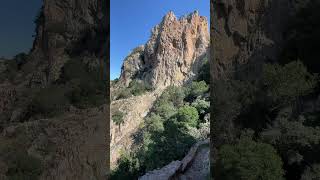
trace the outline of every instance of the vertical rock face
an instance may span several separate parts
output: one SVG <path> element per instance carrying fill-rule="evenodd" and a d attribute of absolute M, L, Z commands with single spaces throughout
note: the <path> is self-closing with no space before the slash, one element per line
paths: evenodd
<path fill-rule="evenodd" d="M 32 114 L 30 103 L 33 97 L 27 95 L 34 94 L 42 87 L 47 87 L 60 77 L 61 69 L 69 58 L 75 58 L 85 62 L 88 66 L 97 62 L 104 60 L 108 44 L 105 38 L 107 34 L 106 10 L 107 0 L 44 0 L 42 9 L 36 20 L 37 24 L 36 35 L 32 50 L 23 66 L 23 70 L 14 70 L 13 83 L 9 83 L 8 79 L 0 83 L 0 135 L 1 153 L 10 153 L 1 151 L 3 146 L 10 145 L 10 150 L 22 151 L 24 156 L 36 157 L 41 163 L 41 173 L 38 179 L 49 180 L 59 179 L 63 180 L 72 179 L 84 180 L 93 179 L 97 180 L 105 179 L 107 161 L 106 140 L 106 119 L 109 108 L 104 106 L 84 109 L 77 109 L 72 106 L 64 108 L 59 115 L 52 117 L 44 117 Z M 4 156 L 0 156 L 0 179 L 6 179 L 11 164 Z M 0 73 L 6 72 L 6 64 L 0 63 Z M 20 146 L 16 146 L 13 142 L 18 142 Z M 27 164 L 32 168 L 33 163 Z M 25 113 L 30 115 L 24 117 Z M 32 174 L 33 172 L 22 172 Z M 24 108 L 22 113 L 20 108 Z"/>
<path fill-rule="evenodd" d="M 33 48 L 31 53 L 35 59 L 39 59 L 41 66 L 42 67 L 38 70 L 43 72 L 42 76 L 46 77 L 48 82 L 54 81 L 59 77 L 61 68 L 68 59 L 69 56 L 78 56 L 86 54 L 100 56 L 102 48 L 101 44 L 102 44 L 106 35 L 102 33 L 106 28 L 105 17 L 105 13 L 103 10 L 103 4 L 106 1 L 90 0 L 44 0 L 43 7 L 37 19 L 37 35 L 34 42 Z"/>
<path fill-rule="evenodd" d="M 212 37 L 213 37 L 212 44 L 215 63 L 215 73 L 214 77 L 227 76 L 236 71 L 241 71 L 241 65 L 253 62 L 258 63 L 264 61 L 275 61 L 280 52 L 280 48 L 283 44 L 283 36 L 290 13 L 293 9 L 291 1 L 285 0 L 280 1 L 274 0 L 230 0 L 218 0 L 211 2 L 213 6 Z M 254 69 L 259 70 L 256 66 Z"/>
<path fill-rule="evenodd" d="M 171 11 L 164 16 L 162 22 L 154 27 L 150 38 L 146 45 L 136 48 L 126 59 L 123 65 L 120 81 L 126 85 L 134 78 L 138 78 L 155 87 L 165 87 L 169 85 L 179 85 L 191 77 L 194 76 L 203 61 L 202 60 L 206 54 L 209 43 L 209 36 L 208 23 L 206 18 L 199 15 L 197 11 L 181 18 L 178 19 Z"/>

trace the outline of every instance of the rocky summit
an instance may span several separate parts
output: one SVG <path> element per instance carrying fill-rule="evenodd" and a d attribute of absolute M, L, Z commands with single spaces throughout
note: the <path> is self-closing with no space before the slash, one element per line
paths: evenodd
<path fill-rule="evenodd" d="M 207 54 L 209 43 L 209 36 L 208 23 L 206 17 L 202 16 L 196 11 L 186 16 L 179 18 L 176 17 L 172 11 L 169 11 L 163 18 L 161 23 L 157 25 L 152 29 L 150 38 L 146 44 L 138 47 L 133 50 L 124 61 L 119 82 L 125 86 L 128 86 L 133 79 L 139 79 L 147 83 L 153 87 L 158 88 L 165 87 L 171 85 L 180 85 L 195 75 L 199 69 L 203 62 L 202 61 Z"/>

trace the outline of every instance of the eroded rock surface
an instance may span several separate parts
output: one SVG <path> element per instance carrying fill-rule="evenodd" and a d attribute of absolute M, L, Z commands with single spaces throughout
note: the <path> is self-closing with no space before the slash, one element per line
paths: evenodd
<path fill-rule="evenodd" d="M 212 51 L 215 63 L 214 64 L 214 77 L 218 78 L 226 76 L 240 76 L 246 71 L 260 71 L 261 62 L 270 61 L 275 61 L 279 56 L 280 51 L 283 44 L 287 21 L 293 9 L 293 2 L 286 0 L 279 1 L 277 0 L 250 0 L 246 1 L 242 0 L 218 0 L 216 1 L 211 1 L 213 7 L 212 8 L 213 18 L 211 26 L 212 30 Z M 249 69 L 244 69 L 242 65 L 250 63 L 254 65 Z"/>
<path fill-rule="evenodd" d="M 143 46 L 136 48 L 124 61 L 120 78 L 120 82 L 125 85 L 128 85 L 133 79 L 137 78 L 142 80 L 154 87 L 165 87 L 171 85 L 180 85 L 187 80 L 194 76 L 202 63 L 208 49 L 209 41 L 209 36 L 208 23 L 206 17 L 200 16 L 197 11 L 186 16 L 178 18 L 171 11 L 164 16 L 162 22 L 153 28 L 151 36 L 147 43 Z"/>

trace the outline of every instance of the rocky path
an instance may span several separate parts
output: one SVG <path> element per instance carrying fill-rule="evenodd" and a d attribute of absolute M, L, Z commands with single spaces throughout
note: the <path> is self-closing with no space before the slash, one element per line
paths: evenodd
<path fill-rule="evenodd" d="M 191 148 L 186 156 L 180 161 L 174 161 L 164 167 L 160 169 L 154 170 L 150 172 L 139 178 L 139 180 L 207 180 L 209 173 L 209 154 L 210 150 L 209 145 L 209 140 L 204 140 L 206 141 L 201 141 L 196 144 Z"/>
<path fill-rule="evenodd" d="M 209 146 L 206 146 L 199 149 L 192 163 L 188 169 L 186 169 L 186 171 L 180 175 L 179 175 L 177 179 L 182 180 L 204 180 L 208 179 L 209 169 L 209 155 L 210 151 Z"/>

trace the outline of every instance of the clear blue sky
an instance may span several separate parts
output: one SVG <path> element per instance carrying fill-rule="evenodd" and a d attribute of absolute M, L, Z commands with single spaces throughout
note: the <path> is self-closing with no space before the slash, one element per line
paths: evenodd
<path fill-rule="evenodd" d="M 145 44 L 150 36 L 152 27 L 161 22 L 163 16 L 170 10 L 172 10 L 176 16 L 181 17 L 180 16 L 191 13 L 195 10 L 198 10 L 200 15 L 206 16 L 209 22 L 210 12 L 210 0 L 110 0 L 110 13 L 111 17 L 110 26 L 110 63 L 111 79 L 119 77 L 123 60 L 130 52 L 133 49 L 139 45 Z"/>
<path fill-rule="evenodd" d="M 0 7 L 0 21 L 1 25 L 0 32 L 0 57 L 11 57 L 21 52 L 27 52 L 31 49 L 33 41 L 33 37 L 35 28 L 34 20 L 37 13 L 42 5 L 42 0 L 2 0 Z"/>

